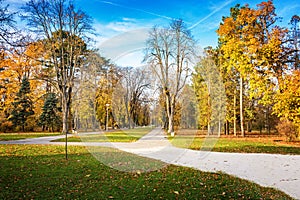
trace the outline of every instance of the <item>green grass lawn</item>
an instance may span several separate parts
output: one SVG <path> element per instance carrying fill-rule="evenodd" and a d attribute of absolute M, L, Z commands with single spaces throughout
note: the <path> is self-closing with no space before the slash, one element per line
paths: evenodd
<path fill-rule="evenodd" d="M 224 152 L 247 153 L 262 153 L 283 154 L 287 154 L 300 155 L 300 144 L 296 145 L 293 143 L 287 143 L 283 141 L 277 142 L 273 142 L 276 141 L 277 137 L 267 137 L 269 136 L 259 138 L 255 137 L 248 137 L 244 138 L 236 137 L 224 137 L 208 139 L 207 145 L 204 143 L 205 137 L 197 135 L 195 137 L 193 136 L 182 135 L 178 135 L 173 138 L 169 137 L 169 139 L 173 145 L 179 147 L 183 148 L 187 148 L 197 150 L 209 150 L 219 152 Z M 210 145 L 213 143 L 215 145 Z"/>
<path fill-rule="evenodd" d="M 18 140 L 23 139 L 32 138 L 48 136 L 56 136 L 62 134 L 60 133 L 0 133 L 0 141 Z"/>
<path fill-rule="evenodd" d="M 108 132 L 104 132 L 104 134 L 90 134 L 78 136 L 72 136 L 68 138 L 69 143 L 70 142 L 82 142 L 80 141 L 89 142 L 134 142 L 136 141 L 146 134 L 152 130 L 152 128 L 150 127 L 140 127 L 133 129 L 117 130 Z M 63 137 L 62 139 L 54 140 L 54 142 L 64 142 L 65 140 Z"/>
<path fill-rule="evenodd" d="M 214 146 L 213 151 L 224 152 L 231 152 L 252 153 L 263 153 L 282 154 L 291 154 L 300 155 L 300 147 L 283 145 L 270 142 L 250 141 L 237 140 L 226 138 L 220 138 L 217 143 L 215 147 Z"/>
<path fill-rule="evenodd" d="M 180 167 L 169 165 L 155 171 L 142 173 L 129 173 L 116 170 L 103 164 L 96 159 L 83 147 L 69 146 L 69 161 L 64 160 L 64 146 L 40 145 L 0 145 L 0 199 L 291 199 L 290 197 L 279 191 L 269 188 L 262 187 L 256 184 L 244 180 L 220 173 L 211 173 L 203 172 L 189 168 Z M 107 159 L 115 157 L 117 160 L 110 160 L 116 165 L 131 165 L 131 162 L 119 160 L 126 158 L 133 160 L 142 165 L 146 163 L 159 166 L 164 166 L 162 163 L 123 152 L 116 152 L 110 148 L 97 148 L 98 153 L 103 153 Z"/>

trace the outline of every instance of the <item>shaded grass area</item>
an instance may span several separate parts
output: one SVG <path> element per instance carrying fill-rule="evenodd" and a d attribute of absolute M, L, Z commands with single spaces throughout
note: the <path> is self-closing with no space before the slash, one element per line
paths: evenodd
<path fill-rule="evenodd" d="M 0 141 L 18 140 L 23 139 L 32 138 L 41 137 L 50 136 L 54 136 L 61 135 L 61 133 L 0 133 Z"/>
<path fill-rule="evenodd" d="M 105 165 L 97 160 L 83 147 L 69 146 L 69 161 L 64 160 L 64 146 L 40 145 L 0 145 L 0 199 L 222 199 L 292 199 L 287 195 L 274 189 L 262 187 L 256 184 L 221 173 L 211 173 L 203 172 L 189 168 L 180 167 L 169 165 L 155 171 L 142 173 L 129 173 L 116 170 Z M 135 157 L 141 163 L 150 162 L 160 164 L 159 162 L 149 159 L 138 157 L 131 154 L 117 152 L 114 158 Z M 99 148 L 98 150 L 106 154 L 112 151 L 108 148 Z M 123 164 L 118 160 L 114 160 L 115 164 Z"/>
<path fill-rule="evenodd" d="M 284 139 L 277 136 L 260 136 L 262 137 L 254 136 L 249 136 L 244 138 L 240 137 L 223 137 L 207 138 L 203 135 L 201 135 L 189 132 L 188 134 L 183 131 L 174 137 L 169 139 L 174 146 L 196 150 L 207 150 L 219 152 L 224 152 L 247 153 L 262 153 L 283 154 L 287 154 L 300 155 L 300 145 L 296 143 L 288 143 L 284 141 Z"/>
<path fill-rule="evenodd" d="M 107 132 L 96 134 L 90 134 L 78 136 L 72 136 L 68 138 L 69 143 L 70 142 L 82 142 L 80 141 L 89 142 L 134 142 L 136 141 L 146 134 L 152 130 L 152 128 L 150 127 L 137 127 L 139 128 L 132 129 L 118 130 Z M 55 140 L 52 142 L 64 142 L 65 140 L 63 137 L 62 139 Z"/>

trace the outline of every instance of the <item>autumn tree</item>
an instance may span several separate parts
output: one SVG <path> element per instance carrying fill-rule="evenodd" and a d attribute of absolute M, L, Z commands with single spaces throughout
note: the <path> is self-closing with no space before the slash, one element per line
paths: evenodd
<path fill-rule="evenodd" d="M 239 112 L 241 132 L 244 135 L 245 114 L 247 114 L 249 124 L 253 118 L 253 111 L 251 107 L 256 101 L 266 106 L 267 116 L 271 114 L 270 110 L 273 100 L 275 80 L 279 80 L 284 67 L 284 61 L 281 60 L 283 48 L 282 43 L 286 32 L 287 31 L 275 25 L 276 19 L 275 8 L 271 0 L 257 5 L 257 9 L 252 9 L 247 6 L 241 7 L 239 5 L 231 9 L 231 16 L 224 18 L 218 30 L 220 45 L 220 51 L 222 55 L 222 65 L 224 69 L 229 72 L 234 72 L 237 76 L 239 91 L 240 112 Z"/>
<path fill-rule="evenodd" d="M 299 117 L 300 115 L 299 105 L 300 101 L 299 95 L 300 81 L 300 62 L 300 30 L 299 28 L 300 20 L 299 16 L 295 15 L 291 18 L 290 24 L 291 26 L 286 37 L 285 44 L 284 42 L 285 51 L 282 52 L 282 60 L 289 65 L 285 68 L 281 69 L 282 70 L 278 78 L 278 82 L 276 85 L 275 102 L 272 110 L 280 119 L 277 129 L 283 134 L 285 134 L 290 141 L 298 139 L 300 135 Z"/>
<path fill-rule="evenodd" d="M 300 16 L 296 15 L 293 15 L 290 21 L 291 28 L 290 26 L 289 32 L 287 36 L 287 48 L 285 53 L 287 57 L 288 63 L 290 63 L 291 67 L 292 68 L 296 70 L 296 69 L 300 69 L 300 26 Z"/>
<path fill-rule="evenodd" d="M 75 77 L 75 72 L 80 69 L 83 63 L 83 58 L 86 54 L 87 48 L 85 40 L 88 32 L 89 33 L 93 30 L 91 26 L 91 18 L 86 13 L 79 9 L 76 9 L 72 1 L 64 0 L 57 0 L 53 1 L 47 0 L 29 0 L 22 9 L 27 13 L 23 16 L 27 21 L 28 26 L 40 36 L 45 45 L 46 49 L 48 49 L 49 59 L 44 60 L 46 67 L 51 67 L 55 71 L 56 77 L 51 81 L 55 83 L 60 96 L 63 116 L 62 118 L 63 124 L 63 130 L 67 138 L 68 128 L 68 122 L 71 105 L 72 93 Z"/>
<path fill-rule="evenodd" d="M 162 127 L 167 130 L 168 128 L 168 124 L 169 122 L 167 114 L 167 109 L 166 98 L 163 92 L 163 89 L 161 88 L 158 89 L 159 94 L 158 99 L 155 99 L 154 102 L 156 101 L 156 103 L 154 111 L 155 112 L 157 113 L 157 116 Z M 185 94 L 182 94 L 178 100 L 175 106 L 174 119 L 173 118 L 174 131 L 178 131 L 181 125 L 182 114 L 182 110 L 184 112 L 182 109 L 182 102 Z"/>
<path fill-rule="evenodd" d="M 196 109 L 200 107 L 200 105 L 197 106 L 197 100 L 195 94 L 195 92 L 192 86 L 187 84 L 184 88 L 181 96 L 182 102 L 181 100 L 182 109 L 181 114 L 180 125 L 182 128 L 189 129 L 196 129 L 198 124 L 197 120 L 201 120 L 196 118 L 199 116 L 198 115 L 198 110 Z"/>
<path fill-rule="evenodd" d="M 128 120 L 131 120 L 129 116 L 128 103 L 128 99 L 127 91 L 123 84 L 122 83 L 122 77 L 119 79 L 121 79 L 115 87 L 113 92 L 112 97 L 113 100 L 111 101 L 112 105 L 111 104 L 113 115 L 117 124 L 119 128 L 128 127 L 129 127 L 129 123 Z"/>
<path fill-rule="evenodd" d="M 0 0 L 0 44 L 2 48 L 4 44 L 9 44 L 10 42 L 11 37 L 16 33 L 15 29 L 15 22 L 14 17 L 16 13 L 12 12 L 9 12 L 8 5 L 4 5 L 4 0 Z"/>
<path fill-rule="evenodd" d="M 247 38 L 242 38 L 248 35 L 243 34 L 243 30 L 246 31 L 248 27 L 246 27 L 252 25 L 253 17 L 250 15 L 253 15 L 253 11 L 249 8 L 244 8 L 240 9 L 237 5 L 232 11 L 231 16 L 224 19 L 224 23 L 220 25 L 218 32 L 222 46 L 221 45 L 221 50 L 226 59 L 223 65 L 228 67 L 226 67 L 228 71 L 232 70 L 229 68 L 234 68 L 238 75 L 238 81 L 240 96 L 239 94 L 240 112 L 240 121 L 241 135 L 244 136 L 244 104 L 243 106 L 244 98 L 244 93 L 245 81 L 252 68 L 251 65 L 251 53 L 247 51 L 247 45 L 246 43 L 250 40 Z"/>
<path fill-rule="evenodd" d="M 31 93 L 29 95 L 32 101 L 35 102 L 34 113 L 27 122 L 31 129 L 36 128 L 36 121 L 39 117 L 43 103 L 43 99 L 41 98 L 45 92 L 42 86 L 43 82 L 37 79 L 41 71 L 41 67 L 40 63 L 35 60 L 41 57 L 43 51 L 43 47 L 38 43 L 30 43 L 25 46 L 19 47 L 12 50 L 3 52 L 2 62 L 0 64 L 2 70 L 0 73 L 0 85 L 1 107 L 1 124 L 6 126 L 9 125 L 8 117 L 12 111 L 13 107 L 12 103 L 14 100 L 24 77 L 26 77 L 30 83 L 30 89 Z"/>
<path fill-rule="evenodd" d="M 10 119 L 16 127 L 21 126 L 22 131 L 24 132 L 26 127 L 28 123 L 27 124 L 28 117 L 34 114 L 33 109 L 33 103 L 29 96 L 30 92 L 30 84 L 27 77 L 24 77 L 20 88 L 13 103 L 14 110 L 13 108 Z"/>
<path fill-rule="evenodd" d="M 176 110 L 176 104 L 181 93 L 191 72 L 189 66 L 195 55 L 194 50 L 195 43 L 189 31 L 185 26 L 182 20 L 177 20 L 172 22 L 168 28 L 161 28 L 155 27 L 150 31 L 148 40 L 147 41 L 147 49 L 145 55 L 145 60 L 151 68 L 156 77 L 157 77 L 165 99 L 168 124 L 167 130 L 169 134 L 174 132 L 174 118 Z"/>
<path fill-rule="evenodd" d="M 212 134 L 216 131 L 220 137 L 223 122 L 225 118 L 225 111 L 226 107 L 225 102 L 225 92 L 221 75 L 215 64 L 215 63 L 211 56 L 206 53 L 201 59 L 199 63 L 195 67 L 195 71 L 193 75 L 193 86 L 194 90 L 198 104 L 197 108 L 198 110 L 199 125 L 208 129 L 208 134 Z"/>
<path fill-rule="evenodd" d="M 5 51 L 2 51 L 1 56 L 0 69 L 0 95 L 1 99 L 0 104 L 0 118 L 1 128 L 4 132 L 10 129 L 12 129 L 12 122 L 8 119 L 10 115 L 13 108 L 12 102 L 13 102 L 15 97 L 16 96 L 12 95 L 17 93 L 20 85 L 21 85 L 21 82 L 16 83 L 15 74 L 10 72 L 9 68 L 11 61 L 9 52 Z"/>
<path fill-rule="evenodd" d="M 96 104 L 97 90 L 99 86 L 99 81 L 102 77 L 106 73 L 104 68 L 107 67 L 108 62 L 105 58 L 101 57 L 98 53 L 94 51 L 90 51 L 87 56 L 81 69 L 76 75 L 75 85 L 74 86 L 73 105 L 74 105 L 72 109 L 74 114 L 74 128 L 79 129 L 83 128 L 87 130 L 89 127 L 93 130 L 99 127 L 96 119 L 97 113 L 96 115 L 97 108 Z"/>
<path fill-rule="evenodd" d="M 272 122 L 275 116 L 272 113 L 272 108 L 276 101 L 276 96 L 277 85 L 282 79 L 287 70 L 286 61 L 283 56 L 285 48 L 284 45 L 284 39 L 287 33 L 287 30 L 276 25 L 278 19 L 272 1 L 266 1 L 268 2 L 263 2 L 257 5 L 256 15 L 258 20 L 257 21 L 258 27 L 252 39 L 257 38 L 259 42 L 255 42 L 256 45 L 250 46 L 254 51 L 252 61 L 254 69 L 250 82 L 249 96 L 251 100 L 254 99 L 250 105 L 260 104 L 265 112 L 265 123 L 268 133 L 270 133 Z M 252 108 L 248 109 L 248 111 Z"/>
<path fill-rule="evenodd" d="M 58 98 L 57 98 L 55 93 L 49 93 L 45 95 L 47 96 L 46 97 L 42 111 L 43 111 L 39 118 L 39 120 L 38 124 L 41 126 L 43 126 L 43 130 L 46 128 L 53 132 L 56 130 L 59 130 L 61 125 L 61 121 L 60 110 L 58 106 Z"/>
<path fill-rule="evenodd" d="M 6 45 L 10 43 L 9 41 L 14 33 L 15 25 L 14 17 L 15 13 L 11 13 L 8 9 L 8 5 L 5 5 L 5 1 L 4 0 L 0 0 L 0 96 L 1 100 L 0 105 L 0 125 L 1 123 L 0 129 L 4 131 L 9 130 L 12 125 L 10 121 L 8 119 L 10 112 L 8 108 L 9 107 L 11 106 L 11 102 L 8 102 L 6 99 L 10 96 L 7 92 L 8 79 L 3 75 L 3 71 L 7 68 L 7 57 L 9 53 L 9 52 L 6 51 Z M 14 93 L 18 92 L 15 88 Z M 13 96 L 12 99 L 13 101 Z"/>
<path fill-rule="evenodd" d="M 119 80 L 122 76 L 120 68 L 111 63 L 109 60 L 104 59 L 104 61 L 100 75 L 98 78 L 98 82 L 96 92 L 96 116 L 101 126 L 109 127 L 108 126 L 109 122 L 110 122 L 112 126 L 115 122 L 113 116 L 112 109 L 113 101 L 112 101 L 115 88 L 117 87 Z M 109 116 L 109 121 L 107 121 L 107 111 Z"/>
<path fill-rule="evenodd" d="M 295 133 L 290 132 L 286 132 L 286 133 L 290 140 L 292 140 L 297 139 L 300 134 L 300 106 L 299 108 L 300 102 L 300 70 L 296 70 L 289 74 L 285 75 L 285 78 L 279 84 L 280 89 L 277 92 L 276 99 L 277 101 L 274 106 L 274 112 L 280 117 L 283 122 L 285 121 L 293 123 L 289 126 L 295 126 L 297 130 L 296 129 Z"/>
<path fill-rule="evenodd" d="M 144 68 L 141 69 L 137 68 L 127 67 L 122 70 L 123 75 L 119 82 L 122 86 L 124 92 L 122 97 L 124 101 L 125 108 L 128 126 L 130 128 L 134 128 L 135 125 L 141 125 L 142 120 L 139 118 L 144 115 L 140 113 L 147 110 L 146 104 L 149 102 L 149 98 L 147 98 L 146 94 L 146 90 L 150 88 L 150 73 Z M 117 97 L 120 93 L 120 91 L 115 91 L 114 93 Z"/>
<path fill-rule="evenodd" d="M 202 64 L 198 64 L 195 68 L 195 71 L 193 75 L 193 89 L 195 93 L 197 101 L 197 105 L 198 115 L 197 120 L 199 128 L 203 130 L 206 129 L 210 129 L 209 124 L 210 126 L 211 112 L 211 99 L 209 95 L 209 90 L 205 81 L 204 77 L 203 76 L 205 70 L 206 74 L 210 69 L 209 70 L 209 66 L 203 65 L 202 66 L 203 62 L 202 60 Z M 200 66 L 201 67 L 203 68 L 201 70 Z"/>

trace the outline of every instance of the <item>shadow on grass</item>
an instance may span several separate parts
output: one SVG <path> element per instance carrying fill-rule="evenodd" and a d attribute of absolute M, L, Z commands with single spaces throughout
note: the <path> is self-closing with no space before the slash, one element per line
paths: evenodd
<path fill-rule="evenodd" d="M 64 149 L 62 146 L 42 145 L 0 145 L 0 171 L 1 175 L 0 182 L 0 199 L 107 199 L 111 198 L 120 199 L 292 199 L 283 193 L 273 189 L 261 187 L 256 184 L 224 174 L 218 173 L 209 173 L 203 172 L 189 168 L 180 167 L 169 165 L 155 171 L 144 173 L 128 173 L 119 171 L 109 167 L 100 162 L 88 153 L 84 147 L 76 147 L 74 146 L 69 148 L 69 161 L 64 160 Z M 126 157 L 131 158 L 136 156 L 126 153 L 115 152 L 115 157 Z M 112 152 L 110 148 L 102 148 L 103 153 L 107 153 Z M 139 161 L 144 161 L 144 157 Z M 152 160 L 154 162 L 160 162 Z"/>

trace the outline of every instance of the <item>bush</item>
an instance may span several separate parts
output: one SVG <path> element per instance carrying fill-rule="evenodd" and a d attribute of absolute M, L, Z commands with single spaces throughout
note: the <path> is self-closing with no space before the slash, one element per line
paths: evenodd
<path fill-rule="evenodd" d="M 291 121 L 285 120 L 281 120 L 277 126 L 276 127 L 276 128 L 280 134 L 284 135 L 285 136 L 286 136 L 288 141 L 294 141 L 298 139 L 299 132 L 298 131 L 297 126 L 294 125 Z"/>
<path fill-rule="evenodd" d="M 3 133 L 7 132 L 11 132 L 13 128 L 13 125 L 11 121 L 2 121 L 1 125 L 0 126 L 0 132 L 5 132 Z"/>

